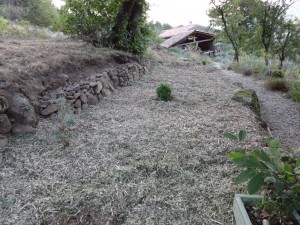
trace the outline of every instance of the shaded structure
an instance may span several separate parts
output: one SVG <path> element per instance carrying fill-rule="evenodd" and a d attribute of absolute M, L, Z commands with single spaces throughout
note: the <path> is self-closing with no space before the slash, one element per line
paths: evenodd
<path fill-rule="evenodd" d="M 216 46 L 214 44 L 215 37 L 213 33 L 209 33 L 198 29 L 204 28 L 204 27 L 197 25 L 189 24 L 191 25 L 176 28 L 167 30 L 160 34 L 160 37 L 164 38 L 166 40 L 160 45 L 163 47 L 168 48 L 177 46 L 178 47 L 185 50 L 191 50 L 196 51 L 200 53 L 214 54 L 217 50 Z"/>

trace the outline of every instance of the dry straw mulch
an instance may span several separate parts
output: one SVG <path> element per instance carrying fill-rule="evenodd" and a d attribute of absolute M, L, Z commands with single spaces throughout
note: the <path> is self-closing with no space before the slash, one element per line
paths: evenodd
<path fill-rule="evenodd" d="M 227 153 L 231 151 L 235 144 L 223 138 L 223 132 L 228 131 L 236 132 L 245 128 L 248 133 L 248 139 L 244 144 L 252 147 L 261 145 L 261 130 L 251 110 L 232 100 L 232 95 L 238 88 L 219 71 L 208 67 L 176 65 L 157 65 L 152 74 L 148 74 L 133 86 L 119 89 L 115 95 L 106 98 L 96 106 L 87 110 L 77 117 L 64 114 L 67 122 L 53 119 L 41 121 L 36 135 L 14 138 L 9 146 L 1 149 L 0 168 L 0 224 L 150 224 L 233 224 L 232 201 L 234 193 L 243 191 L 243 188 L 235 186 L 232 181 L 238 171 L 227 158 Z M 171 84 L 175 96 L 169 103 L 156 100 L 155 89 L 161 82 Z M 71 145 L 64 148 L 59 140 L 65 135 Z M 70 124 L 62 131 L 62 123 Z"/>

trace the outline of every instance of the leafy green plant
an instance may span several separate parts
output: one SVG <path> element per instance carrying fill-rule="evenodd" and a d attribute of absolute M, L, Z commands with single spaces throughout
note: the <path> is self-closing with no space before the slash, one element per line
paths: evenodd
<path fill-rule="evenodd" d="M 273 78 L 266 81 L 266 86 L 269 90 L 276 91 L 280 91 L 287 92 L 289 90 L 289 86 L 287 81 L 285 79 L 281 78 Z"/>
<path fill-rule="evenodd" d="M 8 32 L 8 28 L 9 24 L 8 20 L 7 20 L 2 17 L 0 17 L 0 36 Z"/>
<path fill-rule="evenodd" d="M 300 103 L 300 90 L 294 90 L 296 91 L 292 91 L 291 97 L 293 101 Z"/>
<path fill-rule="evenodd" d="M 156 91 L 158 99 L 162 100 L 163 101 L 170 101 L 172 97 L 172 90 L 171 86 L 167 84 L 162 83 L 157 87 Z"/>
<path fill-rule="evenodd" d="M 290 84 L 290 88 L 291 92 L 290 97 L 291 97 L 293 101 L 300 103 L 300 82 L 291 82 Z"/>
<path fill-rule="evenodd" d="M 271 76 L 275 78 L 284 78 L 285 74 L 284 71 L 280 70 L 274 70 L 276 71 L 271 71 Z"/>
<path fill-rule="evenodd" d="M 263 200 L 260 202 L 261 206 L 268 210 L 271 210 L 272 213 L 281 214 L 283 219 L 285 216 L 289 216 L 296 210 L 300 210 L 300 155 L 294 158 L 290 156 L 281 156 L 279 149 L 280 147 L 280 143 L 277 139 L 269 138 L 267 140 L 269 150 L 265 151 L 260 149 L 249 151 L 246 149 L 241 149 L 237 151 L 231 152 L 228 156 L 236 166 L 241 168 L 244 170 L 235 178 L 235 182 L 237 185 L 248 181 L 247 188 L 249 194 L 254 194 L 263 190 Z M 240 133 L 236 135 L 230 133 L 224 134 L 224 136 L 233 140 L 244 140 L 246 136 L 245 132 Z"/>

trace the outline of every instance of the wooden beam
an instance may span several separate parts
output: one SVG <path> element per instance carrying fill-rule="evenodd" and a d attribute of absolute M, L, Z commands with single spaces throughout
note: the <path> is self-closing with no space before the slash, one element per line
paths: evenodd
<path fill-rule="evenodd" d="M 174 46 L 179 46 L 192 44 L 195 43 L 200 43 L 212 41 L 215 39 L 212 38 L 210 39 L 208 39 L 197 41 L 185 43 L 176 45 Z"/>

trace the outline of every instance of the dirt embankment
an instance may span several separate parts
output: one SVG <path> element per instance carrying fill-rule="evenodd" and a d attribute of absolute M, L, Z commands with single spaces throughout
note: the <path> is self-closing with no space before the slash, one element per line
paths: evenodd
<path fill-rule="evenodd" d="M 58 111 L 59 106 L 56 104 L 69 101 L 72 107 L 79 113 L 82 107 L 86 108 L 89 102 L 94 105 L 102 95 L 107 96 L 110 92 L 115 90 L 119 86 L 125 86 L 129 85 L 148 69 L 141 66 L 145 61 L 127 54 L 107 49 L 101 49 L 95 48 L 86 43 L 67 40 L 62 41 L 52 40 L 34 40 L 30 41 L 10 40 L 3 40 L 0 43 L 1 52 L 0 57 L 0 120 L 1 125 L 0 135 L 6 135 L 11 133 L 25 133 L 34 132 L 39 119 L 39 115 L 48 116 Z M 135 65 L 119 68 L 121 64 L 131 64 Z M 136 77 L 128 77 L 128 72 L 136 74 Z M 5 144 L 6 140 L 2 138 L 2 144 Z M 116 69 L 110 73 L 110 69 Z M 118 76 L 122 71 L 122 75 Z"/>

